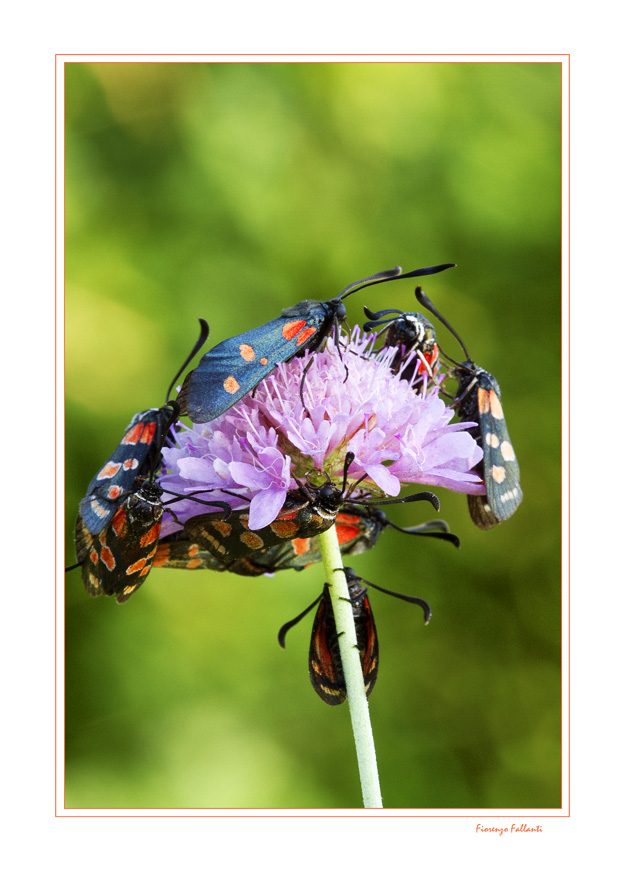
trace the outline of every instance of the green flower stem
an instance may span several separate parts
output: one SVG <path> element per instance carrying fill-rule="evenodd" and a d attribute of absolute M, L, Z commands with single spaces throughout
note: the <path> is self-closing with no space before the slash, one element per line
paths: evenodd
<path fill-rule="evenodd" d="M 319 535 L 321 553 L 333 608 L 345 681 L 356 750 L 364 804 L 364 808 L 383 808 L 376 759 L 375 748 L 357 641 L 352 609 L 345 573 L 334 569 L 343 569 L 342 560 L 335 525 Z"/>

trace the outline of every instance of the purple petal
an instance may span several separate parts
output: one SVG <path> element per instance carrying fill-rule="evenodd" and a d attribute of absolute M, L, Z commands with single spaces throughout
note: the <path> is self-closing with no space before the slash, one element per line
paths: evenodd
<path fill-rule="evenodd" d="M 203 459 L 188 457 L 183 457 L 177 462 L 179 473 L 182 477 L 195 482 L 204 483 L 215 483 L 216 476 L 212 464 Z"/>
<path fill-rule="evenodd" d="M 386 467 L 382 465 L 366 464 L 362 464 L 363 469 L 381 490 L 391 496 L 396 496 L 400 493 L 401 483 L 399 479 Z"/>
<path fill-rule="evenodd" d="M 253 497 L 250 507 L 249 518 L 249 529 L 254 530 L 261 529 L 269 525 L 277 517 L 285 502 L 288 491 L 270 488 L 262 491 Z"/>

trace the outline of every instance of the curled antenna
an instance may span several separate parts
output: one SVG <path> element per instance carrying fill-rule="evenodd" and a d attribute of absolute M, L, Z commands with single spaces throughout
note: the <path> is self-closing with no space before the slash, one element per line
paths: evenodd
<path fill-rule="evenodd" d="M 428 522 L 412 527 L 401 527 L 386 519 L 386 524 L 392 528 L 403 533 L 411 535 L 416 535 L 436 538 L 450 542 L 456 547 L 460 548 L 460 539 L 455 535 L 449 531 L 449 526 L 445 521 L 437 520 Z"/>
<path fill-rule="evenodd" d="M 400 266 L 380 272 L 361 280 L 348 285 L 341 293 L 338 298 L 343 299 L 360 289 L 375 284 L 401 279 L 424 276 L 438 273 L 445 270 L 457 266 L 451 263 L 436 266 L 417 269 L 407 273 L 403 274 Z"/>
<path fill-rule="evenodd" d="M 358 498 L 354 499 L 350 498 L 361 482 L 367 478 L 369 474 L 365 473 L 349 486 L 346 493 L 349 468 L 355 459 L 355 455 L 352 451 L 348 451 L 345 456 L 342 487 L 340 496 L 341 500 L 341 504 L 349 504 L 360 506 L 374 506 L 422 501 L 427 501 L 431 503 L 437 512 L 440 510 L 440 503 L 438 498 L 434 493 L 426 491 L 403 497 L 397 498 L 378 500 L 366 500 L 362 498 Z M 305 486 L 299 483 L 299 489 L 306 495 L 311 497 Z M 329 476 L 327 474 L 328 486 L 332 486 Z"/>
<path fill-rule="evenodd" d="M 344 499 L 344 503 L 359 505 L 374 506 L 405 503 L 421 501 L 428 501 L 434 507 L 436 511 L 440 511 L 440 503 L 438 498 L 434 493 L 426 491 L 395 499 L 374 500 Z"/>
<path fill-rule="evenodd" d="M 189 355 L 174 377 L 168 389 L 166 396 L 165 404 L 170 404 L 170 394 L 182 373 L 197 353 L 205 343 L 209 335 L 209 324 L 203 319 L 199 317 L 200 329 L 201 327 L 200 335 Z"/>
<path fill-rule="evenodd" d="M 368 277 L 349 284 L 340 294 L 338 298 L 342 299 L 350 295 L 358 289 L 377 283 L 392 280 L 401 276 L 402 269 L 399 265 L 391 269 L 381 271 Z"/>
<path fill-rule="evenodd" d="M 432 611 L 428 603 L 423 598 L 409 596 L 392 591 L 377 585 L 356 575 L 353 569 L 348 567 L 334 569 L 335 572 L 344 572 L 348 581 L 361 581 L 367 587 L 371 587 L 389 595 L 410 603 L 419 605 L 422 609 L 424 613 L 424 623 L 428 624 L 432 615 Z"/>
<path fill-rule="evenodd" d="M 406 313 L 400 310 L 390 309 L 384 310 L 374 313 L 368 307 L 364 305 L 364 310 L 365 314 L 370 320 L 363 325 L 364 332 L 369 332 L 385 324 L 385 328 L 396 321 L 398 317 L 392 317 L 382 320 L 383 317 L 390 315 L 402 316 Z M 384 330 L 380 330 L 381 334 Z"/>
<path fill-rule="evenodd" d="M 302 612 L 295 618 L 283 625 L 279 631 L 278 636 L 278 641 L 283 650 L 285 647 L 285 638 L 287 631 L 299 622 L 306 614 L 310 612 L 315 605 L 321 600 L 323 593 L 322 593 Z"/>
<path fill-rule="evenodd" d="M 209 335 L 209 326 L 205 319 L 199 318 L 200 328 L 200 334 L 194 346 L 184 362 L 174 377 L 167 390 L 165 406 L 170 406 L 172 410 L 171 414 L 164 427 L 158 450 L 155 456 L 155 460 L 149 477 L 152 481 L 156 475 L 161 459 L 162 450 L 165 445 L 171 429 L 177 422 L 181 412 L 180 406 L 177 400 L 170 400 L 170 394 L 182 373 L 197 353 L 205 343 Z M 224 505 L 227 503 L 219 503 Z"/>
<path fill-rule="evenodd" d="M 425 293 L 422 288 L 418 286 L 415 290 L 415 294 L 418 301 L 425 308 L 435 316 L 449 331 L 457 340 L 465 354 L 467 360 L 471 361 L 472 359 L 465 344 L 457 332 L 443 316 L 439 312 Z"/>

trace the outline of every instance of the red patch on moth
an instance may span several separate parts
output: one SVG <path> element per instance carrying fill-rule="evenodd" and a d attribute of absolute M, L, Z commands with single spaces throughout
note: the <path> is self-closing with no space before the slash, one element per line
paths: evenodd
<path fill-rule="evenodd" d="M 307 322 L 304 320 L 299 320 L 297 321 L 291 321 L 285 324 L 282 329 L 282 333 L 283 337 L 287 340 L 291 340 L 306 326 Z"/>

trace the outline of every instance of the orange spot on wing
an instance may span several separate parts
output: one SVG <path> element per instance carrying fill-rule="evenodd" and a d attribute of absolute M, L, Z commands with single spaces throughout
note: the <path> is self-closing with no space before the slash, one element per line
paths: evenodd
<path fill-rule="evenodd" d="M 154 438 L 156 427 L 156 422 L 145 424 L 143 433 L 140 440 L 143 443 L 151 444 Z"/>
<path fill-rule="evenodd" d="M 299 320 L 295 321 L 291 321 L 285 324 L 282 329 L 282 335 L 286 340 L 290 340 L 294 338 L 307 324 L 306 320 Z"/>
<path fill-rule="evenodd" d="M 240 386 L 236 379 L 231 375 L 226 378 L 223 383 L 223 387 L 225 391 L 232 395 L 236 393 L 240 388 Z"/>
<path fill-rule="evenodd" d="M 122 440 L 121 444 L 137 444 L 139 441 L 143 431 L 144 427 L 144 423 L 138 423 L 129 430 L 126 434 Z"/>
<path fill-rule="evenodd" d="M 359 525 L 360 517 L 343 513 L 338 513 L 336 520 L 336 526 L 339 543 L 344 544 L 352 540 L 358 536 L 360 531 Z"/>
<path fill-rule="evenodd" d="M 480 414 L 485 414 L 489 413 L 490 409 L 490 391 L 483 388 L 478 388 L 478 406 Z"/>
<path fill-rule="evenodd" d="M 240 541 L 252 550 L 258 550 L 263 549 L 265 545 L 261 537 L 249 530 L 239 535 Z"/>
<path fill-rule="evenodd" d="M 146 547 L 153 543 L 153 542 L 157 540 L 160 532 L 161 523 L 160 522 L 153 525 L 142 537 L 140 541 L 141 547 Z"/>
<path fill-rule="evenodd" d="M 503 410 L 497 394 L 492 390 L 490 393 L 490 404 L 491 412 L 494 417 L 498 419 L 502 419 L 504 415 L 503 414 Z"/>
<path fill-rule="evenodd" d="M 232 532 L 232 525 L 224 521 L 215 520 L 211 522 L 212 529 L 220 534 L 223 538 L 227 538 Z M 206 538 L 212 539 L 213 537 L 207 534 Z"/>
<path fill-rule="evenodd" d="M 126 574 L 129 575 L 133 574 L 139 571 L 145 567 L 146 563 L 146 559 L 142 558 L 131 565 L 126 569 Z"/>
<path fill-rule="evenodd" d="M 112 552 L 109 548 L 105 546 L 101 549 L 100 558 L 110 572 L 115 568 L 116 562 Z"/>
<path fill-rule="evenodd" d="M 351 541 L 358 536 L 359 532 L 358 526 L 349 526 L 342 524 L 340 525 L 336 524 L 337 534 L 338 540 L 340 545 Z"/>
<path fill-rule="evenodd" d="M 119 470 L 122 464 L 118 463 L 107 462 L 107 463 L 102 469 L 97 476 L 97 480 L 101 480 L 114 477 L 114 476 Z"/>
<path fill-rule="evenodd" d="M 306 553 L 310 550 L 311 544 L 311 539 L 296 538 L 292 540 L 292 545 L 295 556 L 300 556 Z"/>
<path fill-rule="evenodd" d="M 126 514 L 122 506 L 115 514 L 111 522 L 111 527 L 114 533 L 118 536 L 122 530 L 126 522 Z"/>
<path fill-rule="evenodd" d="M 292 538 L 297 531 L 299 527 L 297 523 L 282 519 L 278 519 L 269 525 L 271 528 L 279 538 L 286 539 Z"/>
<path fill-rule="evenodd" d="M 251 345 L 245 344 L 241 344 L 239 348 L 241 356 L 246 362 L 253 362 L 256 357 L 254 350 Z"/>
<path fill-rule="evenodd" d="M 316 330 L 315 328 L 308 328 L 301 333 L 298 337 L 296 344 L 299 346 L 305 342 L 308 338 L 315 334 Z"/>
<path fill-rule="evenodd" d="M 167 544 L 162 544 L 157 547 L 157 551 L 154 560 L 153 564 L 155 567 L 159 567 L 165 564 L 169 560 L 170 552 L 170 545 L 166 543 Z"/>
<path fill-rule="evenodd" d="M 498 466 L 493 466 L 491 470 L 491 476 L 496 483 L 502 483 L 505 479 L 506 475 L 505 468 Z"/>
<path fill-rule="evenodd" d="M 122 592 L 122 595 L 126 598 L 132 594 L 138 587 L 140 585 L 136 584 L 133 584 L 135 585 L 126 586 Z"/>
<path fill-rule="evenodd" d="M 512 446 L 508 441 L 503 441 L 501 447 L 502 456 L 508 461 L 513 461 L 515 458 L 515 454 Z"/>
<path fill-rule="evenodd" d="M 91 502 L 91 507 L 93 511 L 98 517 L 102 518 L 107 516 L 109 511 L 108 507 L 101 504 L 98 500 L 94 498 Z"/>

